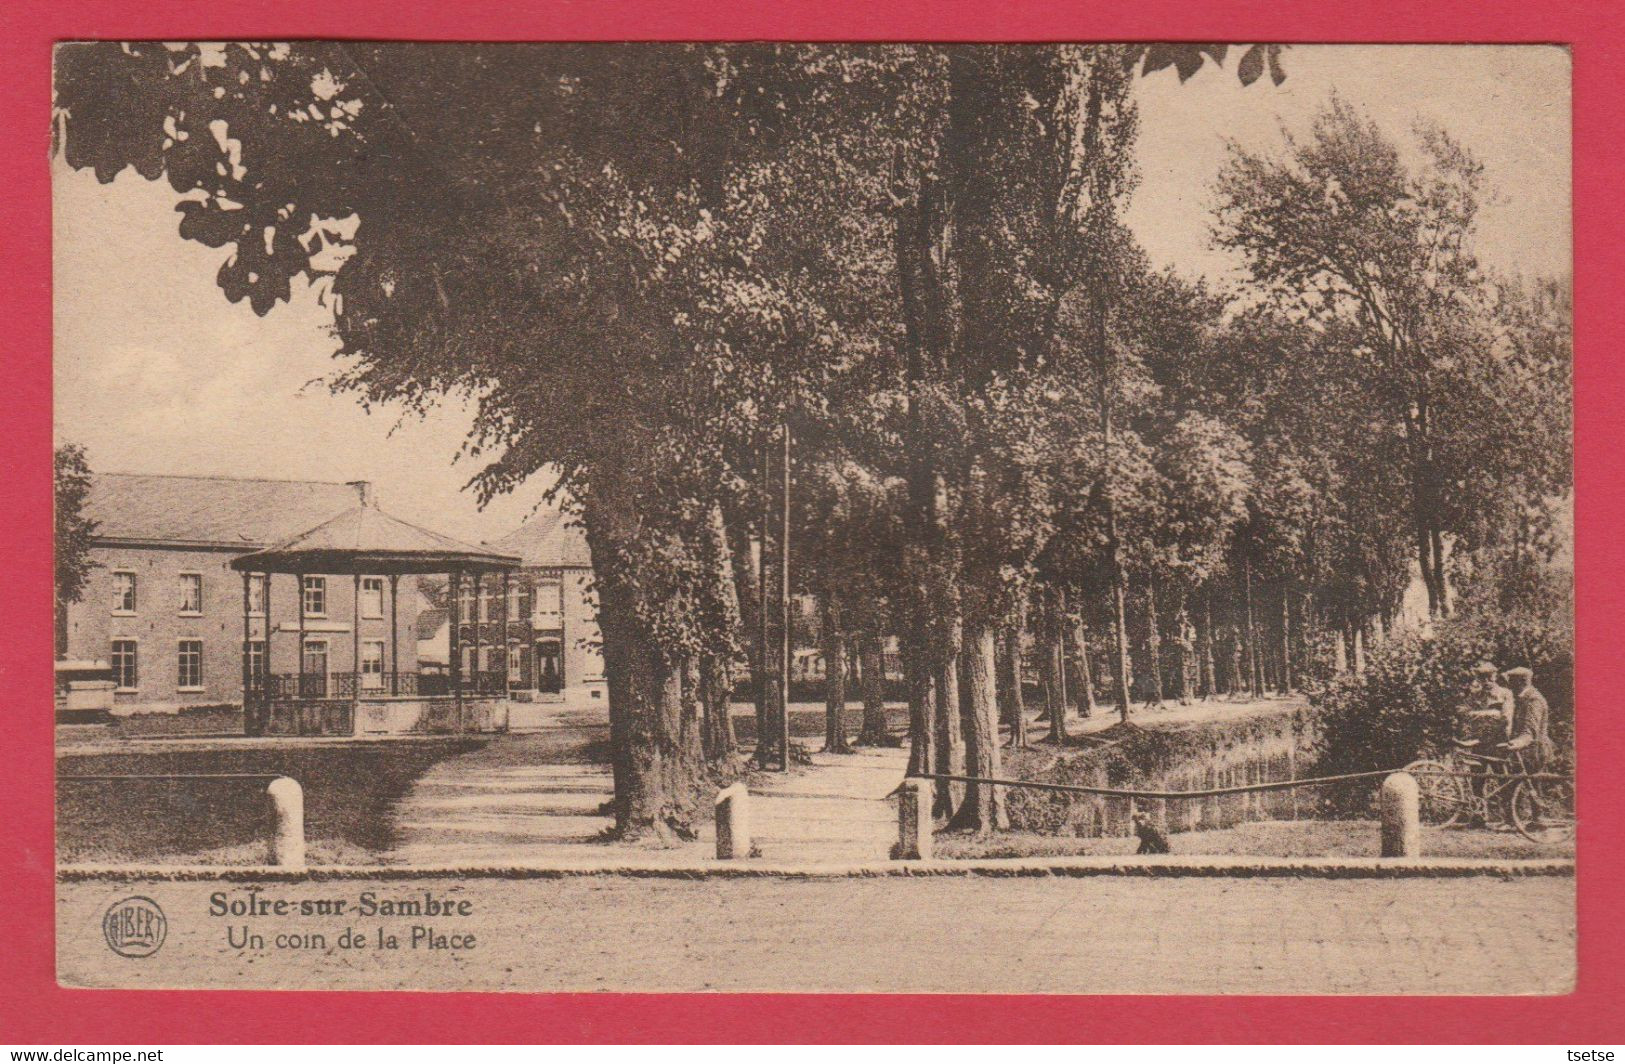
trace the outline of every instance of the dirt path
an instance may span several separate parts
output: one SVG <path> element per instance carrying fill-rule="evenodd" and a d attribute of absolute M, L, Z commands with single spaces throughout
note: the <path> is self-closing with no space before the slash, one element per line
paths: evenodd
<path fill-rule="evenodd" d="M 560 710 L 536 731 L 500 736 L 478 750 L 442 761 L 421 777 L 393 810 L 393 846 L 380 860 L 391 865 L 478 864 L 571 860 L 613 852 L 632 854 L 635 848 L 598 841 L 613 819 L 601 809 L 614 793 L 607 757 L 607 724 L 600 710 Z M 797 766 L 791 774 L 759 773 L 751 781 L 753 834 L 764 858 L 838 862 L 886 858 L 896 831 L 895 812 L 887 797 L 904 776 L 906 749 L 864 749 L 848 755 L 812 754 L 812 765 Z M 635 847 L 638 860 L 678 863 L 715 857 L 714 829 L 705 824 L 697 841 L 656 849 Z"/>
<path fill-rule="evenodd" d="M 607 761 L 607 724 L 601 713 L 560 708 L 541 729 L 497 737 L 479 749 L 438 763 L 418 780 L 392 811 L 393 846 L 380 860 L 385 864 L 486 863 L 543 859 L 556 853 L 577 854 L 613 822 L 599 808 L 612 797 L 613 785 Z"/>
<path fill-rule="evenodd" d="M 760 773 L 751 784 L 753 835 L 764 859 L 842 863 L 886 858 L 897 835 L 897 813 L 889 797 L 905 776 L 907 748 L 864 748 L 845 755 L 814 753 L 811 764 L 788 774 Z"/>
<path fill-rule="evenodd" d="M 634 848 L 598 841 L 613 820 L 601 809 L 614 793 L 606 749 L 608 730 L 603 706 L 575 709 L 559 706 L 538 730 L 498 737 L 480 749 L 437 763 L 393 809 L 393 844 L 382 863 L 404 865 L 569 861 L 615 851 L 630 855 Z M 754 839 L 764 858 L 838 863 L 886 858 L 897 828 L 889 796 L 906 772 L 906 747 L 861 749 L 850 755 L 811 754 L 811 764 L 798 766 L 789 774 L 758 772 L 750 782 Z M 1173 701 L 1157 711 L 1135 706 L 1135 723 L 1154 728 L 1296 710 L 1302 699 L 1272 698 L 1249 702 L 1211 701 L 1182 706 Z M 714 830 L 706 824 L 695 841 L 656 849 L 640 846 L 634 851 L 640 860 L 680 863 L 714 856 Z M 793 708 L 794 740 L 813 751 L 821 745 L 822 707 L 799 703 Z M 1103 707 L 1090 720 L 1069 719 L 1069 731 L 1075 737 L 1103 731 L 1117 722 L 1117 714 Z M 890 706 L 895 726 L 906 720 L 906 706 Z M 749 716 L 750 706 L 735 704 L 735 720 Z M 1034 742 L 1047 730 L 1033 715 Z M 849 705 L 853 732 L 862 706 Z"/>

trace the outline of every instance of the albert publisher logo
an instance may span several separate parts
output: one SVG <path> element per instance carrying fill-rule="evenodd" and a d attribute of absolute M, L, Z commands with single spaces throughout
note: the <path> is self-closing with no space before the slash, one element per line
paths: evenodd
<path fill-rule="evenodd" d="M 124 957 L 139 958 L 151 956 L 161 947 L 167 932 L 167 923 L 164 913 L 157 903 L 146 897 L 133 896 L 116 902 L 107 910 L 103 920 L 104 935 L 109 946 L 114 952 Z"/>

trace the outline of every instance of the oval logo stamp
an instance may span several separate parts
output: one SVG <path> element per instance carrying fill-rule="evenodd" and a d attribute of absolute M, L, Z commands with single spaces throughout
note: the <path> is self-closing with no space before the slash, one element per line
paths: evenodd
<path fill-rule="evenodd" d="M 110 950 L 124 957 L 137 958 L 151 956 L 161 947 L 167 932 L 167 920 L 160 906 L 152 900 L 143 896 L 132 896 L 115 902 L 108 909 L 102 920 L 104 935 Z"/>

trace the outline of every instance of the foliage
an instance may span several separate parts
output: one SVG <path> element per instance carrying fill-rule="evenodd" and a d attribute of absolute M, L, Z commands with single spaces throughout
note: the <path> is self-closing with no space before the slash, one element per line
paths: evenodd
<path fill-rule="evenodd" d="M 1549 726 L 1558 751 L 1573 749 L 1573 647 L 1572 608 L 1566 575 L 1550 572 L 1544 582 L 1544 602 L 1509 612 L 1493 607 L 1478 613 L 1465 607 L 1457 616 L 1436 622 L 1433 632 L 1407 631 L 1369 652 L 1365 673 L 1340 676 L 1315 698 L 1319 736 L 1316 775 L 1395 769 L 1418 757 L 1446 752 L 1457 727 L 1456 714 L 1470 702 L 1474 664 L 1487 659 L 1503 670 L 1522 665 L 1534 670 L 1534 684 L 1548 699 L 1552 712 Z M 1334 808 L 1363 808 L 1371 788 L 1350 787 L 1329 795 Z"/>
<path fill-rule="evenodd" d="M 1495 343 L 1493 295 L 1473 254 L 1472 235 L 1485 190 L 1483 166 L 1441 128 L 1423 125 L 1414 132 L 1414 164 L 1395 141 L 1347 101 L 1334 97 L 1303 141 L 1288 136 L 1282 158 L 1235 149 L 1218 185 L 1217 243 L 1243 253 L 1254 281 L 1283 306 L 1291 306 L 1337 340 L 1336 348 L 1348 361 L 1367 421 L 1376 424 L 1404 478 L 1418 559 L 1433 614 L 1449 613 L 1445 537 L 1471 535 L 1480 507 L 1514 480 L 1512 490 L 1526 495 L 1560 490 L 1564 474 L 1539 456 L 1552 452 L 1550 435 L 1536 442 L 1516 428 L 1565 422 L 1550 375 L 1521 363 Z M 1526 343 L 1511 345 L 1521 355 L 1532 348 Z"/>
<path fill-rule="evenodd" d="M 1441 614 L 1448 566 L 1464 617 L 1438 636 L 1557 660 L 1563 634 L 1504 619 L 1554 614 L 1542 575 L 1565 536 L 1557 504 L 1568 494 L 1569 295 L 1565 286 L 1485 278 L 1470 243 L 1485 184 L 1479 164 L 1440 129 L 1421 129 L 1406 147 L 1341 99 L 1278 156 L 1236 150 L 1219 184 L 1216 240 L 1245 258 L 1249 283 L 1228 293 L 1150 269 L 1121 218 L 1136 183 L 1134 79 L 1171 69 L 1182 82 L 1228 60 L 1226 45 L 895 46 L 624 44 L 442 48 L 372 42 L 216 45 L 88 43 L 62 47 L 56 70 L 56 141 L 67 162 L 109 180 L 127 165 L 177 191 L 181 237 L 229 250 L 218 277 L 224 295 L 266 313 L 308 281 L 329 302 L 344 361 L 337 388 L 422 410 L 450 394 L 476 401 L 473 487 L 483 501 L 547 470 L 585 526 L 599 586 L 621 825 L 687 827 L 708 774 L 693 729 L 696 666 L 734 661 L 750 637 L 735 581 L 766 529 L 775 439 L 787 427 L 793 439 L 791 555 L 796 592 L 837 593 L 853 631 L 898 636 L 916 677 L 953 666 L 959 638 L 1013 622 L 1031 600 L 1061 591 L 1087 621 L 1117 627 L 1128 574 L 1146 590 L 1143 631 L 1185 640 L 1198 600 L 1209 645 L 1224 620 L 1239 642 L 1240 589 L 1267 583 L 1282 637 L 1321 675 L 1331 648 L 1321 629 L 1345 633 L 1395 610 L 1417 559 Z M 1234 75 L 1244 85 L 1284 80 L 1280 45 L 1238 48 Z M 1388 701 L 1383 712 L 1423 720 L 1437 699 L 1417 647 L 1418 702 Z M 1426 724 L 1391 724 L 1395 734 L 1426 740 Z M 1326 695 L 1353 706 L 1349 680 Z"/>
<path fill-rule="evenodd" d="M 80 600 L 91 573 L 96 566 L 90 554 L 91 542 L 98 524 L 85 515 L 84 509 L 91 482 L 91 471 L 83 448 L 75 444 L 62 444 L 54 452 L 55 592 L 58 610 Z"/>

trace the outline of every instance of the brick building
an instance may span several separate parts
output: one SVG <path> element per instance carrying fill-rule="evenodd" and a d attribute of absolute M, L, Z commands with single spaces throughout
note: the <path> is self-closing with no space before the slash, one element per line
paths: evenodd
<path fill-rule="evenodd" d="M 85 509 L 98 524 L 90 555 L 95 565 L 80 601 L 66 608 L 64 658 L 107 663 L 116 685 L 115 712 L 170 711 L 190 705 L 237 704 L 242 700 L 245 577 L 228 566 L 233 558 L 284 541 L 372 499 L 368 484 L 213 477 L 102 473 L 94 475 Z M 356 583 L 349 577 L 307 576 L 299 593 L 286 576 L 273 591 L 269 626 L 265 617 L 263 576 L 254 575 L 246 584 L 253 634 L 247 648 L 249 668 L 257 674 L 265 657 L 267 630 L 278 671 L 303 663 L 313 673 L 365 671 L 391 645 L 413 647 L 420 604 L 414 581 L 400 581 L 401 603 L 390 604 L 384 576 L 360 578 L 361 603 L 354 604 Z M 397 617 L 396 641 L 389 638 L 390 612 Z M 300 647 L 300 610 L 304 613 L 304 646 Z M 362 654 L 359 669 L 353 660 L 357 644 Z"/>
<path fill-rule="evenodd" d="M 606 700 L 603 660 L 592 590 L 592 562 L 585 535 L 575 521 L 556 509 L 540 513 L 509 535 L 487 545 L 492 549 L 521 558 L 521 569 L 509 584 L 509 617 L 529 619 L 527 640 L 509 646 L 509 668 L 515 690 L 534 690 L 539 698 L 557 698 L 574 703 Z M 459 614 L 465 624 L 475 608 L 469 591 L 465 589 Z M 480 663 L 483 668 L 495 668 L 495 663 Z M 489 610 L 489 596 L 480 605 Z"/>

